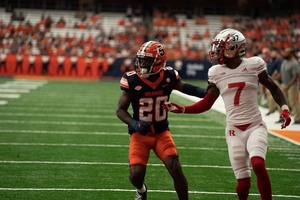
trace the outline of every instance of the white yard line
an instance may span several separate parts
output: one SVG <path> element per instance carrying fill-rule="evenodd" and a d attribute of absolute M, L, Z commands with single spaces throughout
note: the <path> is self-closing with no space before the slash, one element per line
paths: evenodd
<path fill-rule="evenodd" d="M 13 120 L 0 120 L 0 124 L 39 124 L 58 125 L 75 125 L 80 126 L 78 125 L 87 126 L 107 126 L 124 127 L 124 124 L 122 123 L 110 123 L 90 122 L 74 122 L 54 121 L 33 121 Z M 200 126 L 196 125 L 172 125 L 169 127 L 174 128 L 193 129 L 202 129 L 221 130 L 225 128 L 221 126 L 216 126 L 212 127 L 208 125 L 207 126 L 203 125 Z"/>
<path fill-rule="evenodd" d="M 31 91 L 28 89 L 18 89 L 4 88 L 0 88 L 0 93 L 28 93 Z"/>
<path fill-rule="evenodd" d="M 128 163 L 124 163 L 106 162 L 67 162 L 47 161 L 17 161 L 8 160 L 4 161 L 0 161 L 0 164 L 47 164 L 66 165 L 104 165 L 123 166 L 128 166 Z M 227 166 L 209 165 L 188 165 L 182 164 L 182 167 L 187 168 L 202 168 L 221 169 L 232 169 L 231 166 Z M 277 168 L 276 168 L 266 168 L 270 171 L 285 171 L 296 172 L 300 172 L 300 169 Z M 148 166 L 159 167 L 166 167 L 162 164 L 153 164 L 149 163 Z"/>
<path fill-rule="evenodd" d="M 137 191 L 132 189 L 106 188 L 0 188 L 1 191 L 76 191 L 95 192 L 134 192 Z M 228 192 L 216 192 L 196 191 L 189 191 L 189 194 L 200 194 L 219 195 L 223 195 L 236 196 L 236 193 Z M 292 199 L 290 198 L 296 199 L 300 199 L 300 196 L 294 195 L 273 194 L 272 194 L 273 197 L 278 197 Z M 173 190 L 153 190 L 149 189 L 148 192 L 151 193 L 175 193 L 175 191 Z M 254 193 L 250 193 L 249 196 L 260 196 L 260 194 Z"/>
<path fill-rule="evenodd" d="M 1 115 L 4 116 L 15 116 L 34 117 L 40 117 L 51 118 L 49 117 L 58 118 L 86 118 L 105 119 L 116 119 L 118 118 L 114 115 L 108 115 L 110 116 L 105 115 L 101 115 L 97 114 L 93 115 L 77 114 L 60 114 L 46 113 L 48 114 L 40 113 L 27 113 L 29 112 L 24 113 L 12 112 L 14 113 L 8 112 L 1 112 Z M 194 118 L 196 119 L 190 118 L 192 119 L 186 118 L 177 118 L 171 117 L 170 120 L 175 121 L 186 121 L 207 122 L 212 120 L 210 119 L 200 119 Z M 48 106 L 43 106 L 46 107 Z"/>
<path fill-rule="evenodd" d="M 128 136 L 127 132 L 90 132 L 70 131 L 55 131 L 37 130 L 0 130 L 0 133 L 4 134 L 6 133 L 10 134 L 11 133 L 17 133 L 36 134 L 50 134 L 69 135 L 96 135 L 115 136 L 124 136 L 128 137 L 129 135 Z M 225 136 L 209 135 L 200 135 L 180 134 L 172 134 L 173 137 L 182 138 L 199 138 L 218 139 L 225 139 Z"/>
<path fill-rule="evenodd" d="M 0 130 L 1 135 L 2 134 L 20 133 L 33 134 L 49 134 L 70 135 L 93 135 L 114 136 L 120 136 L 129 137 L 129 136 L 126 131 L 122 132 L 104 132 L 106 131 L 101 132 L 97 132 L 73 131 L 51 131 L 43 130 L 20 130 L 12 129 L 14 130 L 8 129 L 10 130 Z M 300 153 L 297 147 L 291 146 L 291 148 L 284 146 L 273 145 L 268 148 L 271 150 L 280 151 L 283 156 L 284 152 L 288 152 L 290 154 L 286 156 L 289 156 L 296 155 Z M 225 136 L 211 135 L 201 135 L 181 134 L 173 134 L 172 136 L 175 138 L 197 138 L 218 139 L 225 139 Z"/>
<path fill-rule="evenodd" d="M 38 85 L 28 85 L 12 84 L 0 84 L 0 88 L 8 88 L 13 89 L 11 88 L 18 89 L 36 89 L 40 86 Z"/>
<path fill-rule="evenodd" d="M 29 93 L 30 91 L 30 89 L 35 89 L 45 84 L 45 82 L 36 82 L 21 80 L 23 81 L 14 81 L 16 80 L 1 84 L 0 85 L 0 98 L 5 99 L 16 99 L 20 98 L 22 93 Z M 7 101 L 0 100 L 0 105 L 5 105 L 9 102 Z"/>
<path fill-rule="evenodd" d="M 86 144 L 68 143 L 13 143 L 15 142 L 9 143 L 2 142 L 1 141 L 0 146 L 46 146 L 65 147 L 95 147 L 114 148 L 127 148 L 130 146 L 128 145 L 110 144 Z M 177 147 L 177 149 L 190 150 L 199 150 L 218 151 L 227 151 L 227 148 L 217 148 L 199 147 Z"/>
<path fill-rule="evenodd" d="M 95 192 L 134 192 L 137 190 L 129 189 L 109 188 L 0 188 L 1 191 L 76 191 Z M 189 191 L 189 194 L 200 194 L 219 195 L 223 195 L 236 196 L 236 193 L 228 192 L 217 192 L 197 191 Z M 300 196 L 294 195 L 273 194 L 272 194 L 273 197 L 278 197 L 291 199 L 292 198 L 296 199 L 300 199 Z M 171 190 L 157 190 L 149 189 L 148 192 L 151 193 L 175 193 L 175 191 Z M 260 196 L 260 194 L 254 193 L 250 193 L 249 196 Z"/>
<path fill-rule="evenodd" d="M 0 145 L 7 146 L 46 146 L 65 147 L 97 147 L 116 148 L 126 148 L 130 147 L 128 145 L 110 144 L 87 144 L 67 143 L 29 143 L 23 142 L 25 143 L 7 142 L 2 142 Z M 196 150 L 215 151 L 227 151 L 227 148 L 223 148 L 203 147 L 183 147 L 177 146 L 177 149 L 190 150 Z M 273 147 L 268 148 L 271 150 L 282 152 L 288 152 L 290 153 L 297 152 L 300 150 L 297 148 L 284 148 L 278 147 L 280 148 Z"/>
<path fill-rule="evenodd" d="M 4 100 L 0 100 L 0 105 L 6 105 L 8 102 Z"/>
<path fill-rule="evenodd" d="M 20 98 L 20 94 L 10 94 L 0 93 L 0 98 L 11 99 L 15 99 Z"/>

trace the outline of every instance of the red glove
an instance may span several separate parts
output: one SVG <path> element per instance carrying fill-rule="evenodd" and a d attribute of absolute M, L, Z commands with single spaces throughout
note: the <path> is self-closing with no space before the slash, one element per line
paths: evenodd
<path fill-rule="evenodd" d="M 185 109 L 184 106 L 181 106 L 175 103 L 170 102 L 166 102 L 163 104 L 163 108 L 168 111 L 175 113 L 184 113 Z"/>
<path fill-rule="evenodd" d="M 281 126 L 281 129 L 285 128 L 289 125 L 291 121 L 290 114 L 288 109 L 283 109 L 281 114 L 280 117 L 280 118 L 285 120 Z"/>

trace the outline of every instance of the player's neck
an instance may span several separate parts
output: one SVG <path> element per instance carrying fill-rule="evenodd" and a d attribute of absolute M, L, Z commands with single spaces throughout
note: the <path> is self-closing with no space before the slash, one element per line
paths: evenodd
<path fill-rule="evenodd" d="M 232 59 L 228 59 L 226 63 L 226 66 L 231 69 L 235 69 L 236 68 L 242 63 L 242 59 L 238 57 L 239 58 Z"/>

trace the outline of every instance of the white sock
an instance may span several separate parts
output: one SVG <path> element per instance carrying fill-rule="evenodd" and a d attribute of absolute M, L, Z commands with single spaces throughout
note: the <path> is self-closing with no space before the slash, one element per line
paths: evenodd
<path fill-rule="evenodd" d="M 140 189 L 138 189 L 139 194 L 140 193 L 142 193 L 146 192 L 146 188 L 144 184 L 143 183 L 143 187 Z"/>

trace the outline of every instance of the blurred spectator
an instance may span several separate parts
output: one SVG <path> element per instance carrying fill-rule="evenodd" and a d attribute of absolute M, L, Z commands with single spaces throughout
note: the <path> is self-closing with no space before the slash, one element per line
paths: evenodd
<path fill-rule="evenodd" d="M 103 75 L 104 69 L 104 59 L 100 57 L 98 57 L 97 62 L 98 66 L 97 69 L 97 73 L 98 77 L 101 77 L 102 73 Z"/>
<path fill-rule="evenodd" d="M 91 53 L 88 53 L 85 59 L 85 64 L 86 64 L 84 72 L 84 76 L 87 76 L 89 72 L 90 76 L 92 76 L 92 65 L 91 67 L 92 61 L 93 53 L 89 52 Z"/>
<path fill-rule="evenodd" d="M 123 72 L 125 72 L 134 70 L 134 66 L 131 58 L 127 58 L 125 59 L 124 59 L 123 63 L 120 67 L 121 72 L 125 73 Z"/>
<path fill-rule="evenodd" d="M 101 16 L 97 14 L 94 14 L 90 16 L 90 21 L 93 25 L 94 24 L 98 23 L 101 18 Z"/>
<path fill-rule="evenodd" d="M 7 60 L 7 55 L 4 51 L 3 49 L 0 55 L 0 73 L 2 73 L 2 67 L 4 71 L 4 73 L 7 73 L 7 64 L 6 60 L 7 62 L 6 58 Z"/>
<path fill-rule="evenodd" d="M 59 73 L 62 72 L 62 75 L 65 75 L 65 70 L 64 66 L 65 56 L 61 54 L 60 53 L 57 57 L 57 61 L 58 65 L 56 72 L 57 75 L 61 74 Z"/>
<path fill-rule="evenodd" d="M 14 73 L 17 74 L 18 72 L 19 70 L 22 75 L 23 71 L 23 56 L 20 52 L 20 50 L 19 50 L 16 56 L 16 65 Z"/>
<path fill-rule="evenodd" d="M 283 57 L 284 59 L 281 66 L 281 73 L 282 89 L 287 100 L 292 113 L 294 114 L 294 119 L 296 124 L 300 124 L 300 118 L 298 99 L 298 79 L 300 71 L 300 67 L 299 64 L 294 55 L 294 50 L 290 48 L 286 48 L 284 52 Z"/>
<path fill-rule="evenodd" d="M 270 51 L 270 49 L 268 48 L 264 48 L 262 51 L 262 57 L 265 61 L 267 64 L 267 70 L 268 74 L 272 77 L 275 83 L 280 87 L 280 72 L 281 62 L 283 62 L 279 59 L 277 51 L 275 50 Z M 263 85 L 262 90 L 263 90 L 263 94 L 267 100 L 268 112 L 266 115 L 269 115 L 273 113 L 277 110 L 279 109 L 271 94 L 269 90 L 267 90 Z"/>
<path fill-rule="evenodd" d="M 34 74 L 36 74 L 36 70 L 35 66 L 36 56 L 35 55 L 31 53 L 28 58 L 29 60 L 29 64 L 27 72 L 27 74 L 31 74 L 30 73 L 32 70 Z"/>
<path fill-rule="evenodd" d="M 198 32 L 200 31 L 195 31 L 193 35 L 192 36 L 192 40 L 202 40 L 202 35 Z"/>
<path fill-rule="evenodd" d="M 204 25 L 208 24 L 208 22 L 205 16 L 202 15 L 195 18 L 195 23 L 198 25 Z"/>
<path fill-rule="evenodd" d="M 70 59 L 71 63 L 70 72 L 69 70 L 69 75 L 72 75 L 73 70 L 74 71 L 76 76 L 78 76 L 78 70 L 77 65 L 78 57 L 77 57 L 75 52 L 72 52 Z"/>
<path fill-rule="evenodd" d="M 211 37 L 210 32 L 208 28 L 206 28 L 204 33 L 203 34 L 203 38 L 208 39 L 212 38 Z"/>
<path fill-rule="evenodd" d="M 25 16 L 24 16 L 23 12 L 20 12 L 18 15 L 15 10 L 13 10 L 11 16 L 11 21 L 24 21 L 25 20 Z"/>
<path fill-rule="evenodd" d="M 58 28 L 65 28 L 66 24 L 66 23 L 63 17 L 62 17 L 57 21 L 56 26 Z"/>
<path fill-rule="evenodd" d="M 41 61 L 42 59 L 42 75 L 46 75 L 48 74 L 48 70 L 50 61 L 50 58 L 46 51 L 45 50 L 42 54 Z"/>

